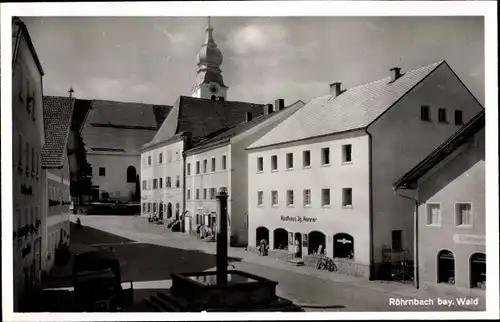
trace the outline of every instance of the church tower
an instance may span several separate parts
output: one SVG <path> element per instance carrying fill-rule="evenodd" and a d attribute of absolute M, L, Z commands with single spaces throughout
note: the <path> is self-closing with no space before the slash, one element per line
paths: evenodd
<path fill-rule="evenodd" d="M 228 87 L 223 83 L 222 71 L 220 67 L 223 61 L 223 56 L 213 38 L 213 29 L 210 23 L 210 16 L 208 19 L 208 25 L 205 30 L 206 32 L 206 36 L 205 41 L 200 50 L 197 56 L 197 74 L 196 83 L 193 88 L 192 96 L 195 97 L 216 100 L 226 100 Z"/>

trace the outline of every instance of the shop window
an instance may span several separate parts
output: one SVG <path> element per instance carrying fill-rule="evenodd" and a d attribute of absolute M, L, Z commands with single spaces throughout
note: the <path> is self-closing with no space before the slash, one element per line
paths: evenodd
<path fill-rule="evenodd" d="M 274 230 L 274 236 L 273 234 L 274 240 L 274 245 L 273 245 L 275 250 L 288 250 L 288 233 L 285 229 L 279 228 Z"/>
<path fill-rule="evenodd" d="M 447 250 L 443 250 L 438 253 L 438 263 L 437 267 L 438 273 L 438 283 L 444 283 L 455 284 L 455 261 L 454 256 L 452 252 Z"/>
<path fill-rule="evenodd" d="M 322 233 L 318 231 L 313 231 L 308 234 L 309 243 L 308 248 L 308 253 L 311 254 L 322 254 L 326 255 L 326 251 L 325 247 L 326 245 L 326 236 Z"/>
<path fill-rule="evenodd" d="M 334 250 L 333 248 L 335 258 L 339 258 L 352 259 L 354 258 L 354 240 L 352 236 L 348 234 L 344 233 L 339 233 L 335 235 L 334 236 Z"/>
<path fill-rule="evenodd" d="M 483 253 L 474 253 L 470 258 L 470 278 L 471 288 L 477 288 L 486 289 L 486 255 Z"/>
<path fill-rule="evenodd" d="M 172 217 L 172 205 L 173 204 L 169 203 L 167 205 L 167 217 L 168 219 Z"/>

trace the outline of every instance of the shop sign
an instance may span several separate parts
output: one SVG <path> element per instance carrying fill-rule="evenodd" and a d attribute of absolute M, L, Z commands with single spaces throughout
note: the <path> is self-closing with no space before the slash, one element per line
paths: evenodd
<path fill-rule="evenodd" d="M 296 222 L 298 223 L 309 222 L 313 223 L 317 221 L 317 218 L 310 217 L 304 216 L 281 216 L 281 221 L 290 222 Z"/>
<path fill-rule="evenodd" d="M 453 239 L 456 244 L 480 245 L 485 245 L 485 236 L 481 235 L 472 235 L 458 234 L 454 234 Z"/>

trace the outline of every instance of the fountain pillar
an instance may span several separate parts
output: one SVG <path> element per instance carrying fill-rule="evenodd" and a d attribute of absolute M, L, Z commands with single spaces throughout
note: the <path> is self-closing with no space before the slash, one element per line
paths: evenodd
<path fill-rule="evenodd" d="M 228 264 L 228 238 L 227 234 L 228 228 L 228 221 L 227 206 L 228 196 L 225 190 L 221 189 L 216 197 L 218 202 L 218 215 L 217 222 L 218 226 L 216 244 L 217 242 L 217 254 L 216 258 L 217 270 L 217 284 L 226 284 L 228 279 L 228 274 L 227 270 Z"/>

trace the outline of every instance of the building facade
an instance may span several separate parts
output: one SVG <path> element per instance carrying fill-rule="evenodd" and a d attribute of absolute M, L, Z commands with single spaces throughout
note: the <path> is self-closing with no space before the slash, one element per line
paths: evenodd
<path fill-rule="evenodd" d="M 411 262 L 413 255 L 413 221 L 399 214 L 412 211 L 412 203 L 393 196 L 392 183 L 449 137 L 461 126 L 481 110 L 481 106 L 444 61 L 404 73 L 398 68 L 391 69 L 391 76 L 375 82 L 343 90 L 340 83 L 332 83 L 330 95 L 313 99 L 303 108 L 249 147 L 249 245 L 255 247 L 260 240 L 267 239 L 273 249 L 288 256 L 296 248 L 291 245 L 299 244 L 300 258 L 319 251 L 336 260 L 339 270 L 371 278 L 384 278 L 383 273 L 395 262 Z"/>
<path fill-rule="evenodd" d="M 43 112 L 43 95 L 42 80 L 44 73 L 27 29 L 24 23 L 19 18 L 14 18 L 12 26 L 13 56 L 12 99 L 13 130 L 12 134 L 13 146 L 13 226 L 13 271 L 14 311 L 22 310 L 22 301 L 34 290 L 40 286 L 42 258 L 42 237 L 41 232 L 42 202 L 43 198 L 42 193 L 44 182 L 41 176 L 41 152 L 44 141 Z"/>
<path fill-rule="evenodd" d="M 42 150 L 42 159 L 43 179 L 45 183 L 43 191 L 42 246 L 42 271 L 48 274 L 54 265 L 56 250 L 64 244 L 69 245 L 70 239 L 70 223 L 69 219 L 71 199 L 70 194 L 70 171 L 68 153 L 68 141 L 75 100 L 71 98 L 54 97 L 46 96 L 44 99 L 44 115 L 45 143 Z"/>
<path fill-rule="evenodd" d="M 228 87 L 224 84 L 220 67 L 222 63 L 222 54 L 215 43 L 212 35 L 213 29 L 209 22 L 206 32 L 206 38 L 197 56 L 197 74 L 191 97 L 181 96 L 177 99 L 154 138 L 141 148 L 141 215 L 146 216 L 156 216 L 168 221 L 167 227 L 179 221 L 179 230 L 189 232 L 196 227 L 193 219 L 195 214 L 193 208 L 187 209 L 186 202 L 187 196 L 184 192 L 186 185 L 186 171 L 188 171 L 185 152 L 203 141 L 213 137 L 245 121 L 246 116 L 249 112 L 256 117 L 264 113 L 263 104 L 231 101 L 226 100 Z M 206 212 L 210 213 L 213 211 L 207 208 Z M 222 185 L 213 188 L 228 187 Z M 217 163 L 222 162 L 220 158 Z M 192 164 L 188 167 L 196 166 Z"/>
<path fill-rule="evenodd" d="M 231 246 L 247 246 L 248 242 L 247 234 L 248 230 L 247 224 L 248 194 L 247 157 L 245 148 L 295 112 L 305 104 L 301 100 L 285 108 L 284 100 L 280 99 L 275 102 L 274 108 L 271 104 L 265 106 L 264 115 L 254 118 L 248 113 L 246 121 L 214 137 L 203 141 L 186 151 L 186 186 L 184 190 L 186 197 L 186 223 L 187 231 L 195 233 L 200 226 L 210 228 L 210 232 L 216 232 L 217 224 L 217 205 L 216 194 L 222 189 L 228 193 L 228 226 Z"/>
<path fill-rule="evenodd" d="M 396 191 L 404 197 L 415 199 L 414 213 L 401 214 L 408 217 L 417 216 L 416 220 L 417 270 L 416 280 L 417 286 L 426 286 L 446 288 L 451 285 L 459 290 L 486 289 L 485 221 L 486 216 L 485 201 L 485 113 L 482 111 L 447 141 L 412 169 L 395 184 Z"/>

